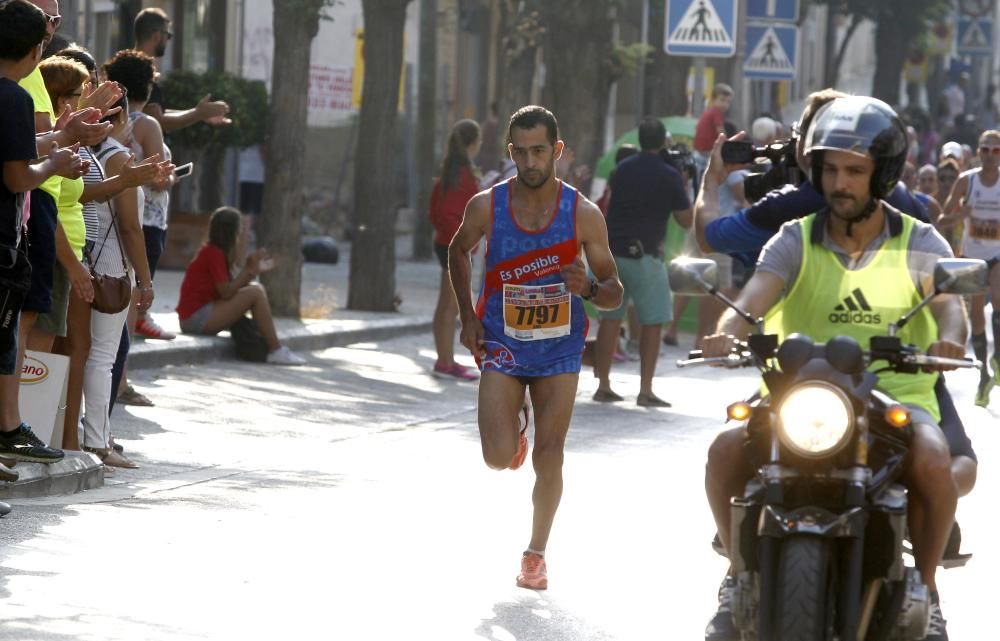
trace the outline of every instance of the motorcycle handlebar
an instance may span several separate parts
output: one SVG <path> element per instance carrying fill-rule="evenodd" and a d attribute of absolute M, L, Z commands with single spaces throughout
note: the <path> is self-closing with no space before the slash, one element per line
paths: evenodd
<path fill-rule="evenodd" d="M 961 368 L 982 368 L 982 363 L 976 359 L 968 358 L 959 359 L 931 356 L 923 354 L 914 354 L 905 358 L 906 362 L 916 365 L 925 366 L 932 366 L 936 365 L 943 366 Z"/>
<path fill-rule="evenodd" d="M 701 351 L 689 353 L 689 358 L 676 361 L 677 368 L 693 367 L 720 364 L 730 368 L 742 367 L 751 364 L 751 357 L 747 354 L 733 354 L 723 357 L 717 357 L 705 358 L 700 356 L 694 357 L 690 357 L 696 354 L 701 354 Z"/>

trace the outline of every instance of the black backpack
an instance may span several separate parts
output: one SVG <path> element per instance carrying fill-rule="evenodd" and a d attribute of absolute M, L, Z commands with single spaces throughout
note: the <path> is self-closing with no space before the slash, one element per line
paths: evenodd
<path fill-rule="evenodd" d="M 249 317 L 243 315 L 229 330 L 234 343 L 236 357 L 241 360 L 253 362 L 265 362 L 269 351 L 266 341 L 257 328 L 255 322 Z"/>

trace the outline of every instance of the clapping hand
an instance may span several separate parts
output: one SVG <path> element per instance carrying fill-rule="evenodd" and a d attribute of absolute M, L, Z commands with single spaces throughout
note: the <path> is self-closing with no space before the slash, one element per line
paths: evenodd
<path fill-rule="evenodd" d="M 174 169 L 173 163 L 168 160 L 160 161 L 160 154 L 155 154 L 143 160 L 140 164 L 133 164 L 135 158 L 132 154 L 123 167 L 120 173 L 121 178 L 127 187 L 138 187 L 144 185 L 168 180 Z"/>
<path fill-rule="evenodd" d="M 85 84 L 80 98 L 79 105 L 80 109 L 91 107 L 99 109 L 103 117 L 116 114 L 122 109 L 114 106 L 123 96 L 123 92 L 120 86 L 117 82 L 105 81 L 96 86 L 89 82 Z"/>
<path fill-rule="evenodd" d="M 215 126 L 231 124 L 231 120 L 226 116 L 229 112 L 229 107 L 227 103 L 223 101 L 210 101 L 211 95 L 207 95 L 196 105 L 195 110 L 201 120 L 207 123 Z"/>
<path fill-rule="evenodd" d="M 94 107 L 88 107 L 74 112 L 67 106 L 55 124 L 54 129 L 65 131 L 70 143 L 81 143 L 88 146 L 92 146 L 100 143 L 106 139 L 113 127 L 111 123 L 105 122 L 100 122 L 102 116 L 100 110 Z"/>

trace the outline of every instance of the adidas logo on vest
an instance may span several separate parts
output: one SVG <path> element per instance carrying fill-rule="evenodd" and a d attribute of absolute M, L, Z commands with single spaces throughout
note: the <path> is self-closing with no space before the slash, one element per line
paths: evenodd
<path fill-rule="evenodd" d="M 860 288 L 856 288 L 844 299 L 842 304 L 836 306 L 828 317 L 829 322 L 836 324 L 846 323 L 872 325 L 880 325 L 882 321 L 880 313 L 872 313 L 872 309 Z"/>

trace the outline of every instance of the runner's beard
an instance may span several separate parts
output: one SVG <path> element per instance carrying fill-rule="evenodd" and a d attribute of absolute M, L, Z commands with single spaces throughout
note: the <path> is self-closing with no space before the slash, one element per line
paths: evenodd
<path fill-rule="evenodd" d="M 543 170 L 537 170 L 534 174 L 534 178 L 528 178 L 530 172 L 522 172 L 519 168 L 518 170 L 517 177 L 519 182 L 530 188 L 535 189 L 542 187 L 548 180 L 552 174 L 551 170 L 547 171 Z"/>
<path fill-rule="evenodd" d="M 156 46 L 154 53 L 154 58 L 160 58 L 164 57 L 166 49 L 166 44 Z"/>

